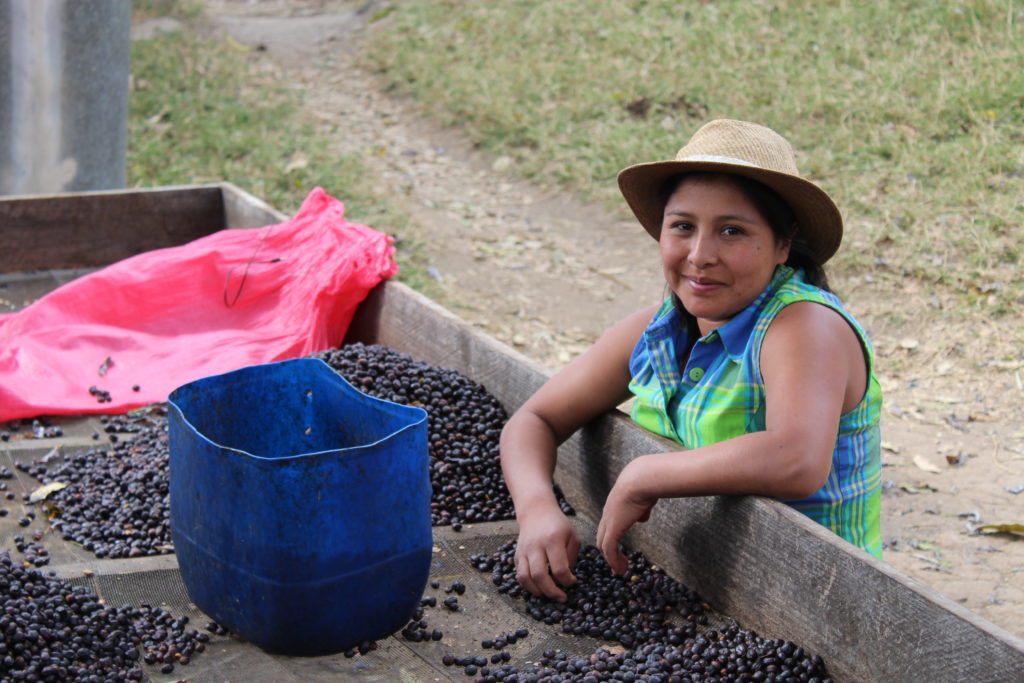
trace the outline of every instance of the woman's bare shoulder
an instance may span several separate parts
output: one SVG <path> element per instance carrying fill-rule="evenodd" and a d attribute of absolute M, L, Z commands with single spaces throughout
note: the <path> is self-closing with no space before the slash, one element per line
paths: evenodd
<path fill-rule="evenodd" d="M 801 346 L 808 344 L 816 346 L 832 344 L 841 339 L 857 340 L 857 335 L 852 326 L 840 312 L 827 305 L 812 301 L 800 301 L 786 306 L 779 312 L 769 326 L 766 335 L 766 339 L 783 337 L 790 341 L 794 341 L 798 338 L 802 339 Z"/>

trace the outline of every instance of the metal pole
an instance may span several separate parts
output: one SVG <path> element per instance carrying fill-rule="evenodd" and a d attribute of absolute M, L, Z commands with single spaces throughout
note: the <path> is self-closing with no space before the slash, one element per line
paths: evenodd
<path fill-rule="evenodd" d="M 0 0 L 0 194 L 34 194 L 122 188 L 125 182 L 131 10 L 130 0 Z"/>

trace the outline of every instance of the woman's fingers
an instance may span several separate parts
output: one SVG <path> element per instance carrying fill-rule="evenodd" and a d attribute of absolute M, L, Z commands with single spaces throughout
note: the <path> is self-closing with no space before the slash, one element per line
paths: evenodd
<path fill-rule="evenodd" d="M 628 567 L 628 561 L 619 548 L 619 542 L 626 529 L 616 529 L 614 523 L 604 515 L 599 525 L 597 537 L 597 546 L 605 558 L 614 574 L 624 574 Z"/>
<path fill-rule="evenodd" d="M 576 583 L 576 578 L 572 571 L 573 562 L 570 559 L 574 560 L 577 554 L 578 548 L 570 553 L 568 548 L 561 546 L 554 546 L 548 549 L 548 564 L 551 576 L 561 587 L 568 587 Z M 565 592 L 559 591 L 562 597 L 557 599 L 561 601 L 565 599 Z"/>
<path fill-rule="evenodd" d="M 628 561 L 619 547 L 622 536 L 637 522 L 647 521 L 656 499 L 646 500 L 631 500 L 622 491 L 617 482 L 607 498 L 598 529 L 597 538 L 597 546 L 615 574 L 622 574 L 628 569 Z"/>
<path fill-rule="evenodd" d="M 542 552 L 530 558 L 522 558 L 517 564 L 517 578 L 521 585 L 529 592 L 536 595 L 542 595 L 562 603 L 567 599 L 567 595 L 555 582 L 549 569 L 549 562 Z M 572 578 L 572 582 L 576 581 L 570 570 L 568 575 Z"/>
<path fill-rule="evenodd" d="M 576 583 L 576 578 L 573 571 L 580 546 L 579 536 L 563 516 L 556 524 L 536 536 L 521 530 L 515 558 L 517 579 L 524 589 L 533 594 L 540 595 L 559 601 L 564 601 L 568 598 L 563 589 Z M 531 532 L 537 531 L 531 527 Z"/>
<path fill-rule="evenodd" d="M 528 559 L 517 552 L 515 557 L 516 567 L 516 579 L 524 589 L 533 594 L 539 594 L 539 590 L 534 583 L 532 575 L 530 571 L 530 563 Z"/>

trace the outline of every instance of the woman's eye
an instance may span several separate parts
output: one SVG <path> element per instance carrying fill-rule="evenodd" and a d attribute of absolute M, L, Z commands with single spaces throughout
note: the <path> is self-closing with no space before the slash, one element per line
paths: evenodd
<path fill-rule="evenodd" d="M 726 226 L 722 229 L 722 233 L 729 236 L 737 236 L 743 234 L 743 230 L 736 226 Z"/>
<path fill-rule="evenodd" d="M 679 221 L 670 224 L 670 228 L 674 230 L 686 231 L 694 229 L 691 223 L 684 221 Z"/>

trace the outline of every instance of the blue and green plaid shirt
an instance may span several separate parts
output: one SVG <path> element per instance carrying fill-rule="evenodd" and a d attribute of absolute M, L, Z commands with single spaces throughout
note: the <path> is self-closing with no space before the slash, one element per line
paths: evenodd
<path fill-rule="evenodd" d="M 794 302 L 813 301 L 828 306 L 843 316 L 857 333 L 868 355 L 869 377 L 867 393 L 855 409 L 841 416 L 830 472 L 824 486 L 809 497 L 784 502 L 876 556 L 881 557 L 880 510 L 880 439 L 881 389 L 876 377 L 871 343 L 862 327 L 842 306 L 837 297 L 804 281 L 803 272 L 779 265 L 769 285 L 753 303 L 719 328 L 696 341 L 684 368 L 679 368 L 689 340 L 685 325 L 669 298 L 664 302 L 636 346 L 630 359 L 631 391 L 636 397 L 631 414 L 637 423 L 690 449 L 765 429 L 765 390 L 758 360 L 766 330 L 782 308 Z"/>

